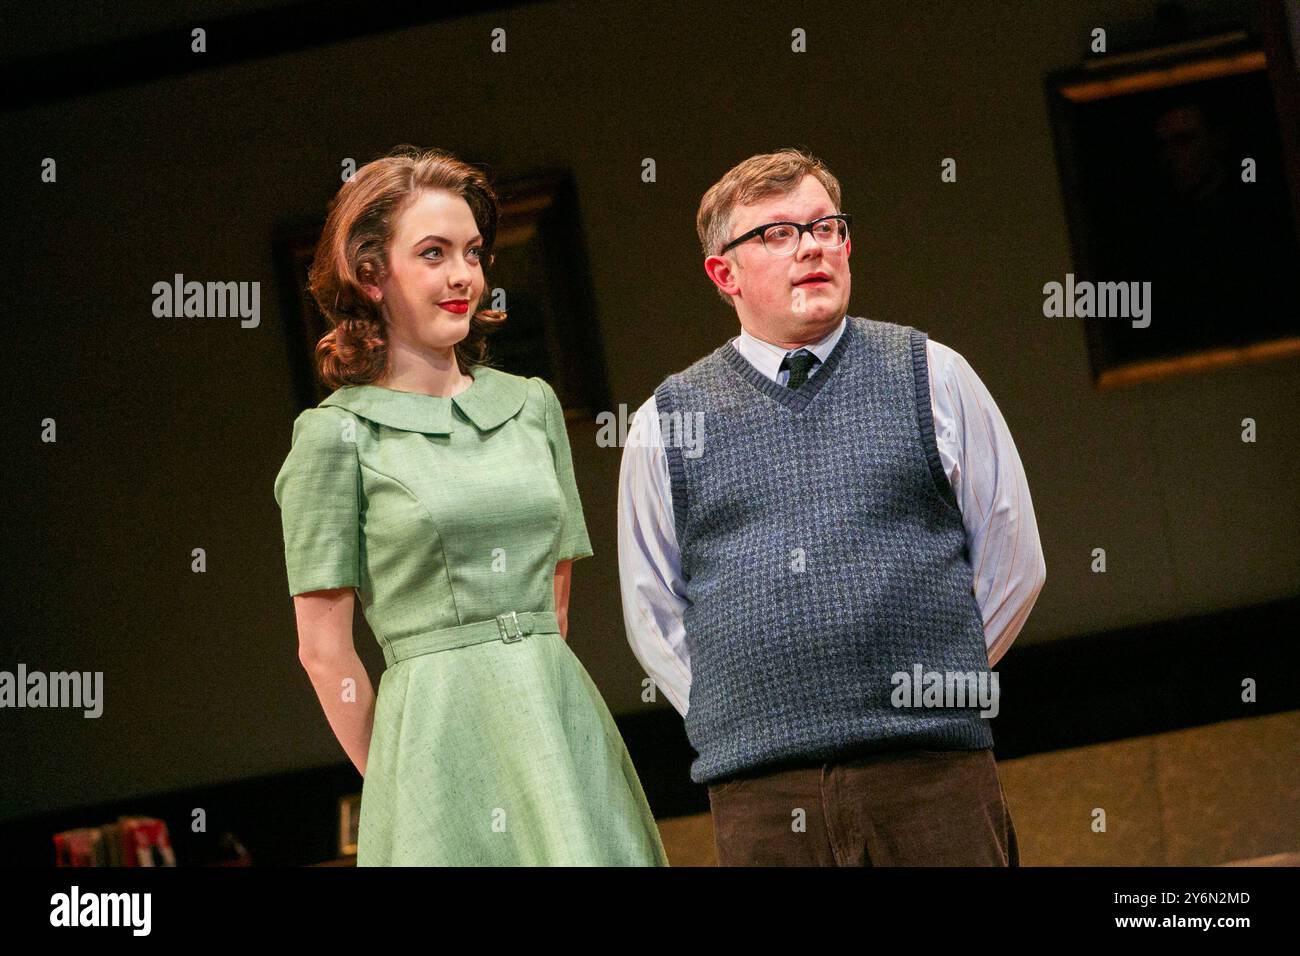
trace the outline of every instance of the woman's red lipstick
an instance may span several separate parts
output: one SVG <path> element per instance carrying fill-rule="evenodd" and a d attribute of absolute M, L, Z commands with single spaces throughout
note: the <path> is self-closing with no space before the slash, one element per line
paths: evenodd
<path fill-rule="evenodd" d="M 468 300 L 447 300 L 442 302 L 438 303 L 441 308 L 447 311 L 458 314 L 463 314 L 467 312 L 469 305 Z"/>

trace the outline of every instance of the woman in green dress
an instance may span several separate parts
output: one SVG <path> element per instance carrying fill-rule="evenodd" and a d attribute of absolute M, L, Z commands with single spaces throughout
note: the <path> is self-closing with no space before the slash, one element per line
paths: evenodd
<path fill-rule="evenodd" d="M 484 335 L 505 314 L 482 308 L 498 215 L 497 201 L 483 174 L 446 153 L 403 147 L 359 170 L 334 199 L 310 272 L 310 291 L 333 327 L 317 346 L 318 371 L 334 393 L 295 420 L 291 448 L 274 484 L 282 512 L 288 584 L 295 603 L 301 657 L 336 736 L 363 776 L 357 865 L 667 865 L 666 855 L 635 770 L 607 706 L 566 640 L 570 564 L 591 554 L 561 406 L 546 380 L 512 375 L 485 365 Z M 375 693 L 351 641 L 354 594 L 382 648 L 387 666 Z"/>

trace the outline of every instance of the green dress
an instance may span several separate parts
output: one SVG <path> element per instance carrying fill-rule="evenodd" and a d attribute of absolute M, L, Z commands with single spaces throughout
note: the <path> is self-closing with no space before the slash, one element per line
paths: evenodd
<path fill-rule="evenodd" d="M 274 483 L 282 513 L 289 594 L 352 586 L 388 663 L 379 684 L 359 818 L 358 865 L 668 865 L 659 833 L 620 733 L 596 687 L 555 624 L 554 574 L 557 561 L 591 556 L 561 405 L 548 382 L 478 366 L 471 387 L 452 397 L 437 397 L 372 385 L 343 387 L 295 419 L 291 449 Z"/>

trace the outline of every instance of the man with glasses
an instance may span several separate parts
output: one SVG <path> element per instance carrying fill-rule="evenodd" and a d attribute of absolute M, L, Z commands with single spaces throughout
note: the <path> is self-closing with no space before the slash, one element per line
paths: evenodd
<path fill-rule="evenodd" d="M 622 461 L 619 497 L 619 563 L 625 622 L 635 656 L 680 713 L 696 752 L 690 777 L 707 786 L 721 865 L 1018 865 L 1017 842 L 992 753 L 988 702 L 954 690 L 990 687 L 990 669 L 1019 633 L 1046 576 L 1025 474 L 1004 421 L 988 392 L 962 357 L 912 327 L 848 316 L 852 217 L 840 211 L 840 183 L 818 160 L 798 150 L 783 150 L 739 163 L 705 194 L 696 219 L 706 273 L 740 319 L 740 335 L 664 382 L 637 412 Z M 682 422 L 699 422 L 703 431 L 684 449 Z"/>

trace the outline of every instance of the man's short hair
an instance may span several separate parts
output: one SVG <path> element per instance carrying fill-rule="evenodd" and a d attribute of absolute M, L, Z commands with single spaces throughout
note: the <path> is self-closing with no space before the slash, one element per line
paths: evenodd
<path fill-rule="evenodd" d="M 796 189 L 805 175 L 813 175 L 825 188 L 836 210 L 840 209 L 841 189 L 838 179 L 816 158 L 805 151 L 793 148 L 785 148 L 772 153 L 755 155 L 735 166 L 707 191 L 701 201 L 697 215 L 697 231 L 704 256 L 717 255 L 730 238 L 732 214 L 736 206 L 750 204 L 773 195 L 783 194 Z M 718 288 L 719 296 L 734 307 L 731 297 Z"/>

